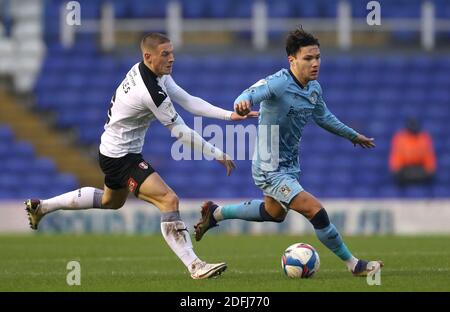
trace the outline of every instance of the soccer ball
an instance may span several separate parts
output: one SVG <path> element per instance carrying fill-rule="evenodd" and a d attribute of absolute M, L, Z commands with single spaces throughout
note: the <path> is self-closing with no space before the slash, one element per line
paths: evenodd
<path fill-rule="evenodd" d="M 320 264 L 320 259 L 318 254 L 316 250 L 311 245 L 303 243 L 297 243 L 288 247 L 284 252 L 281 258 L 281 265 L 284 272 L 288 277 L 293 278 L 309 278 L 313 276 L 319 270 Z"/>

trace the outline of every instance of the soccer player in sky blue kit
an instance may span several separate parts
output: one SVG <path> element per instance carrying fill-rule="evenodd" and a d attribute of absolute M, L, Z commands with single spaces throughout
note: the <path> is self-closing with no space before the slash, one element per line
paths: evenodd
<path fill-rule="evenodd" d="M 235 109 L 238 114 L 245 115 L 249 113 L 253 105 L 260 104 L 259 126 L 255 152 L 252 165 L 252 172 L 255 183 L 264 192 L 264 200 L 254 199 L 243 203 L 220 206 L 210 201 L 203 203 L 200 222 L 195 227 L 195 237 L 198 242 L 209 228 L 216 227 L 218 222 L 227 219 L 239 219 L 251 221 L 283 222 L 289 210 L 293 210 L 305 216 L 311 223 L 319 240 L 336 255 L 346 263 L 348 270 L 356 276 L 363 276 L 377 272 L 384 264 L 380 261 L 367 261 L 355 258 L 345 244 L 335 226 L 330 222 L 327 212 L 319 201 L 299 184 L 299 173 L 298 148 L 304 126 L 312 118 L 319 126 L 364 148 L 375 148 L 374 140 L 358 133 L 338 120 L 328 109 L 323 99 L 321 87 L 317 80 L 320 66 L 320 47 L 318 39 L 301 28 L 293 31 L 287 37 L 286 48 L 290 69 L 283 69 L 259 81 L 241 94 L 235 101 Z"/>

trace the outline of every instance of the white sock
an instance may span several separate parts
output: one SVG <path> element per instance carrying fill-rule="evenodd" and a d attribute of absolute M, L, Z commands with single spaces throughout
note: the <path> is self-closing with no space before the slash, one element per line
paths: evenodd
<path fill-rule="evenodd" d="M 352 256 L 349 260 L 345 261 L 346 264 L 349 271 L 353 271 L 354 270 L 359 259 L 355 258 L 357 257 Z"/>
<path fill-rule="evenodd" d="M 192 269 L 191 267 L 195 260 L 199 259 L 198 258 L 193 250 L 193 247 L 190 236 L 188 232 L 185 224 L 183 221 L 179 220 L 180 221 L 161 222 L 161 231 L 164 238 L 169 246 L 173 251 L 180 259 L 192 274 Z"/>
<path fill-rule="evenodd" d="M 218 222 L 222 221 L 224 219 L 221 211 L 222 210 L 222 206 L 218 206 L 214 211 L 213 215 L 214 219 Z"/>
<path fill-rule="evenodd" d="M 60 209 L 65 210 L 77 210 L 95 208 L 101 208 L 101 199 L 103 194 L 102 190 L 91 187 L 84 187 L 77 190 L 70 192 L 45 200 L 41 200 L 41 209 L 44 214 L 55 211 Z"/>

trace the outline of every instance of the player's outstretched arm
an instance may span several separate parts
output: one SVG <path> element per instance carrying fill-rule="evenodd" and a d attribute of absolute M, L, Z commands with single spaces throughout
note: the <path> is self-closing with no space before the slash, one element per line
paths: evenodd
<path fill-rule="evenodd" d="M 358 134 L 357 137 L 352 140 L 352 144 L 353 142 L 354 146 L 359 145 L 363 148 L 373 148 L 375 147 L 374 138 L 368 138 L 365 136 L 361 134 Z"/>
<path fill-rule="evenodd" d="M 219 107 L 215 106 L 208 102 L 198 97 L 193 96 L 188 93 L 183 89 L 177 85 L 171 77 L 168 77 L 166 84 L 167 90 L 171 98 L 177 102 L 178 104 L 191 113 L 195 115 L 200 116 L 211 118 L 227 120 L 238 121 L 246 119 L 249 117 L 257 117 L 259 112 L 253 112 L 245 116 L 241 116 L 231 111 L 223 109 Z"/>
<path fill-rule="evenodd" d="M 243 91 L 234 102 L 234 110 L 239 116 L 252 117 L 257 117 L 258 115 L 256 112 L 252 111 L 252 104 L 258 104 L 265 100 L 280 96 L 284 91 L 287 85 L 286 82 L 287 80 L 282 77 L 282 74 L 279 74 L 268 80 L 264 79 L 260 80 L 249 88 Z"/>
<path fill-rule="evenodd" d="M 231 174 L 232 170 L 236 168 L 236 164 L 232 161 L 230 156 L 223 152 L 218 148 L 212 145 L 208 142 L 203 139 L 197 132 L 187 126 L 179 115 L 176 120 L 172 123 L 165 126 L 171 131 L 172 136 L 177 138 L 184 145 L 188 146 L 193 149 L 199 151 L 204 155 L 212 158 L 216 160 L 226 168 L 226 173 L 228 177 Z"/>

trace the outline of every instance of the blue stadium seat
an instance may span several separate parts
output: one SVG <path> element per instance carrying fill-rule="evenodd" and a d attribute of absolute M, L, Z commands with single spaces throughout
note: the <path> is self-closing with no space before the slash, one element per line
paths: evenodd
<path fill-rule="evenodd" d="M 22 141 L 19 141 L 14 144 L 11 148 L 11 153 L 13 153 L 15 157 L 20 158 L 26 160 L 31 160 L 34 156 L 34 147 L 30 144 L 26 142 Z"/>
<path fill-rule="evenodd" d="M 248 18 L 252 16 L 252 1 L 243 1 L 236 0 L 233 4 L 234 12 L 232 13 L 233 15 L 233 17 L 240 18 Z"/>
<path fill-rule="evenodd" d="M 407 186 L 405 190 L 405 196 L 411 198 L 428 198 L 432 196 L 432 194 L 431 190 L 429 186 Z"/>
<path fill-rule="evenodd" d="M 380 64 L 381 66 L 385 66 L 391 70 L 395 70 L 394 71 L 407 69 L 409 60 L 408 59 L 408 58 L 402 55 L 391 55 L 393 56 L 388 56 L 382 59 Z"/>
<path fill-rule="evenodd" d="M 0 200 L 9 200 L 15 198 L 15 195 L 11 192 L 7 190 L 3 189 L 0 189 Z"/>
<path fill-rule="evenodd" d="M 188 18 L 199 18 L 203 17 L 207 15 L 207 5 L 206 7 L 207 2 L 204 0 L 183 0 L 181 1 L 183 12 L 183 17 Z"/>
<path fill-rule="evenodd" d="M 404 196 L 403 194 L 403 190 L 395 186 L 391 185 L 386 185 L 381 187 L 377 190 L 377 194 L 382 198 L 399 198 Z"/>
<path fill-rule="evenodd" d="M 4 165 L 5 167 L 3 172 L 4 174 L 12 176 L 12 175 L 27 176 L 27 172 L 34 169 L 32 165 L 32 159 L 25 159 L 17 157 L 16 158 L 15 155 L 9 157 L 4 160 Z"/>
<path fill-rule="evenodd" d="M 366 2 L 362 2 L 358 0 L 353 0 L 349 1 L 349 2 L 351 6 L 351 10 L 353 18 L 354 17 L 366 17 L 368 12 L 366 8 L 367 3 Z"/>
<path fill-rule="evenodd" d="M 390 71 L 389 75 L 386 80 L 382 80 L 381 82 L 384 86 L 397 89 L 398 90 L 399 90 L 405 87 L 407 77 L 407 73 L 402 69 L 403 70 L 398 70 L 392 69 L 394 70 Z"/>
<path fill-rule="evenodd" d="M 130 2 L 121 0 L 112 0 L 111 2 L 113 5 L 114 11 L 114 15 L 115 17 L 120 19 L 125 18 L 127 18 L 131 16 L 131 6 Z"/>
<path fill-rule="evenodd" d="M 267 10 L 269 17 L 274 18 L 287 17 L 291 17 L 295 15 L 301 13 L 299 12 L 295 12 L 297 8 L 293 8 L 290 6 L 290 2 L 286 0 L 282 1 L 272 0 L 268 0 L 266 1 L 267 5 Z"/>
<path fill-rule="evenodd" d="M 432 197 L 439 198 L 446 198 L 450 197 L 450 189 L 448 186 L 436 185 L 434 186 L 433 187 L 431 193 L 432 193 Z"/>
<path fill-rule="evenodd" d="M 12 130 L 8 126 L 0 125 L 0 161 L 0 199 L 23 199 L 35 196 L 40 197 L 45 197 L 49 194 L 49 190 L 55 190 L 60 185 L 73 188 L 79 184 L 74 177 L 70 175 L 59 175 L 54 162 L 47 158 L 40 158 L 36 157 L 34 147 L 28 142 L 15 140 Z M 26 182 L 26 186 L 24 189 L 24 176 Z M 51 193 L 55 195 L 59 193 Z"/>
<path fill-rule="evenodd" d="M 63 85 L 63 82 L 59 74 L 55 73 L 53 69 L 48 69 L 48 73 L 38 80 L 35 87 L 38 92 L 42 89 L 51 90 L 57 89 Z"/>
<path fill-rule="evenodd" d="M 1 176 L 0 174 L 0 189 L 5 191 L 11 194 L 13 192 L 16 190 L 23 188 L 23 178 L 18 176 L 19 175 L 6 175 L 2 174 Z"/>
<path fill-rule="evenodd" d="M 80 1 L 80 6 L 82 9 L 83 18 L 88 19 L 97 19 L 100 17 L 101 1 L 97 0 L 91 1 L 93 0 L 84 0 Z"/>
<path fill-rule="evenodd" d="M 5 125 L 0 124 L 0 144 L 2 144 L 6 145 L 12 142 L 14 138 L 13 133 L 10 127 Z"/>
<path fill-rule="evenodd" d="M 236 1 L 225 0 L 227 1 L 213 1 L 209 2 L 209 4 L 208 17 L 215 18 L 221 18 L 234 17 L 234 15 L 235 11 L 234 6 Z"/>
<path fill-rule="evenodd" d="M 166 9 L 167 3 L 164 1 L 134 1 L 130 3 L 130 11 L 131 17 L 138 18 L 164 18 L 166 15 Z"/>
<path fill-rule="evenodd" d="M 98 127 L 94 128 L 91 126 L 89 126 L 79 130 L 79 139 L 82 144 L 89 145 L 96 145 L 100 144 L 100 138 L 103 131 L 102 127 Z"/>
<path fill-rule="evenodd" d="M 68 190 L 68 191 L 77 189 L 79 187 L 79 183 L 78 182 L 74 176 L 70 174 L 67 174 L 63 173 L 65 174 L 60 174 L 53 179 L 53 183 L 59 186 Z"/>
<path fill-rule="evenodd" d="M 329 198 L 345 198 L 349 197 L 350 189 L 346 187 L 342 187 L 330 185 L 328 185 L 328 187 L 323 188 L 321 194 L 320 192 L 320 197 Z"/>
<path fill-rule="evenodd" d="M 439 18 L 446 19 L 450 18 L 450 5 L 448 1 L 444 0 L 435 0 L 435 13 L 438 19 Z"/>
<path fill-rule="evenodd" d="M 51 176 L 57 174 L 57 169 L 55 164 L 54 161 L 48 158 L 36 158 L 33 164 L 33 171 L 35 174 L 39 174 L 43 176 Z"/>

